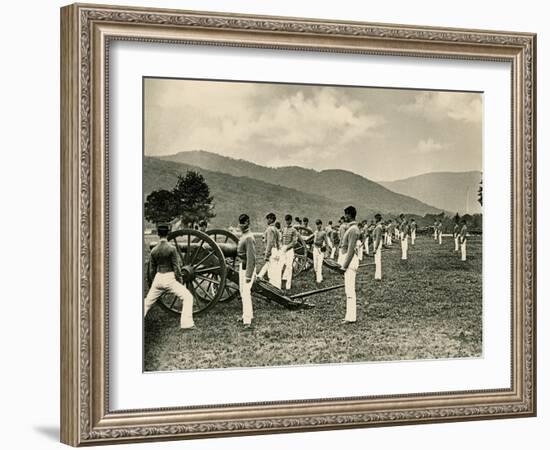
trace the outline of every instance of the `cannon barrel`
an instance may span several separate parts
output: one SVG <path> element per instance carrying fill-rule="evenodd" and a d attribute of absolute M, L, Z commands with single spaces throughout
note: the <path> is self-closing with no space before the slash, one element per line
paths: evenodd
<path fill-rule="evenodd" d="M 189 245 L 187 242 L 178 242 L 178 247 L 183 253 L 187 253 L 189 248 L 192 251 L 196 251 L 200 247 L 204 250 L 211 251 L 212 249 L 209 243 L 203 242 L 202 247 L 200 243 L 191 242 Z M 237 244 L 230 242 L 225 243 L 216 243 L 226 258 L 235 258 L 237 255 Z M 151 251 L 158 243 L 157 242 L 151 242 L 149 246 Z M 173 245 L 174 241 L 169 242 Z"/>

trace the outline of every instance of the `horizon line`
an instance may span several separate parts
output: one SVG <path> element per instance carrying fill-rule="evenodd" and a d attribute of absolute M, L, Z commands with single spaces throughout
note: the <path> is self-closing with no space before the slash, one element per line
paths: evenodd
<path fill-rule="evenodd" d="M 229 156 L 211 150 L 197 149 L 192 150 L 184 150 L 174 153 L 170 153 L 159 155 L 149 155 L 144 152 L 144 156 L 156 158 L 175 156 L 182 153 L 197 153 L 199 152 L 212 154 L 235 161 L 241 161 L 261 167 L 271 169 L 296 168 L 313 171 L 317 173 L 328 171 L 339 171 L 348 172 L 376 183 L 389 183 L 406 180 L 424 175 L 449 173 L 454 174 L 477 172 L 484 172 L 479 169 L 473 169 L 460 171 L 444 170 L 439 170 L 428 172 L 422 172 L 417 174 L 390 180 L 385 180 L 370 178 L 348 169 L 338 169 L 332 168 L 318 169 L 295 165 L 270 166 L 254 162 L 246 159 Z"/>

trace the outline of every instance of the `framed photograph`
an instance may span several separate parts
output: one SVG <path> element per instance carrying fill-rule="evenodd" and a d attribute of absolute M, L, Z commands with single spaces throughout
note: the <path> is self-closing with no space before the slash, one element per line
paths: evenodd
<path fill-rule="evenodd" d="M 72 446 L 531 416 L 536 415 L 536 109 L 536 36 L 531 33 L 458 29 L 77 4 L 61 8 L 61 236 L 61 441 Z"/>

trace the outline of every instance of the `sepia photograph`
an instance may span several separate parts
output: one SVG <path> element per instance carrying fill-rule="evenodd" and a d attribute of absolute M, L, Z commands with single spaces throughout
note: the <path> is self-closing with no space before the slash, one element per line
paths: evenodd
<path fill-rule="evenodd" d="M 393 88 L 143 77 L 143 368 L 144 372 L 467 358 L 481 358 L 483 353 L 483 92 Z"/>

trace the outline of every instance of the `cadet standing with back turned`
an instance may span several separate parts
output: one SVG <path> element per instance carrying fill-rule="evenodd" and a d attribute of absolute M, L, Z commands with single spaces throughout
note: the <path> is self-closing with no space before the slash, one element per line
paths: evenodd
<path fill-rule="evenodd" d="M 343 253 L 341 266 L 344 271 L 344 276 L 346 299 L 346 314 L 343 323 L 356 323 L 356 292 L 355 288 L 356 280 L 356 275 L 359 265 L 359 259 L 357 253 L 357 243 L 360 238 L 360 231 L 356 221 L 356 209 L 352 206 L 348 206 L 344 211 L 346 221 L 348 225 L 344 234 L 342 242 L 342 247 Z"/>
<path fill-rule="evenodd" d="M 256 276 L 256 260 L 255 239 L 250 230 L 250 217 L 246 214 L 239 215 L 239 224 L 242 234 L 239 240 L 237 250 L 237 254 L 240 261 L 239 270 L 239 286 L 242 303 L 242 318 L 245 329 L 251 329 L 251 325 L 253 317 L 253 309 L 251 291 L 252 285 Z"/>
<path fill-rule="evenodd" d="M 150 254 L 149 271 L 149 275 L 153 280 L 150 288 L 144 301 L 144 319 L 150 309 L 163 293 L 169 292 L 179 297 L 183 305 L 180 320 L 180 325 L 181 329 L 188 330 L 194 328 L 193 313 L 193 296 L 186 286 L 180 283 L 181 275 L 179 264 L 178 250 L 166 240 L 170 230 L 169 224 L 160 224 L 156 227 L 160 242 L 153 249 Z"/>
<path fill-rule="evenodd" d="M 315 223 L 316 223 L 316 229 L 313 236 L 313 265 L 317 283 L 321 283 L 323 280 L 322 271 L 323 267 L 324 253 L 326 249 L 329 245 L 328 237 L 326 231 L 322 227 L 322 221 L 318 218 Z"/>

